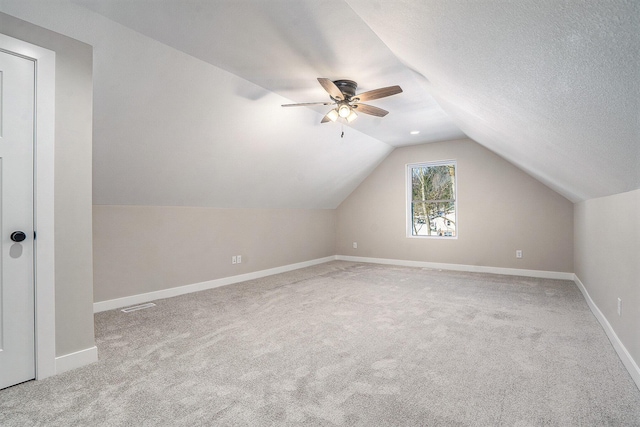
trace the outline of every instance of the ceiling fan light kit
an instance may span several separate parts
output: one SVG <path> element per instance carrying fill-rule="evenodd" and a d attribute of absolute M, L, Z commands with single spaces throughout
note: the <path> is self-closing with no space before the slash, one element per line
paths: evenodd
<path fill-rule="evenodd" d="M 344 104 L 341 104 L 338 108 L 338 112 L 339 116 L 343 118 L 347 118 L 350 114 L 351 113 L 351 109 L 348 105 Z"/>
<path fill-rule="evenodd" d="M 356 111 L 366 114 L 382 117 L 387 115 L 388 111 L 369 105 L 360 103 L 363 101 L 367 101 L 391 96 L 402 92 L 401 86 L 392 86 L 373 90 L 356 95 L 357 83 L 351 80 L 340 80 L 332 81 L 326 78 L 318 78 L 319 83 L 327 92 L 333 102 L 319 102 L 288 104 L 282 105 L 283 107 L 317 105 L 336 105 L 337 107 L 329 111 L 323 118 L 321 123 L 334 122 L 339 118 L 343 118 L 350 123 L 358 116 Z"/>
<path fill-rule="evenodd" d="M 331 121 L 334 122 L 338 119 L 339 115 L 338 111 L 335 109 L 334 109 L 327 113 L 326 117 Z"/>

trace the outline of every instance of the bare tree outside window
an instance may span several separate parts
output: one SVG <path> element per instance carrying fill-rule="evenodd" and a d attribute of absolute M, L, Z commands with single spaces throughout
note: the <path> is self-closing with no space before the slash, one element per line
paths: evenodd
<path fill-rule="evenodd" d="M 411 236 L 423 236 L 456 237 L 456 163 L 452 161 L 408 165 L 409 206 Z"/>

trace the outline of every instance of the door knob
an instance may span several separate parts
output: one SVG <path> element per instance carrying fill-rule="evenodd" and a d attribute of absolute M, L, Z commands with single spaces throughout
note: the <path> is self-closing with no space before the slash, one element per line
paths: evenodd
<path fill-rule="evenodd" d="M 20 231 L 16 231 L 12 233 L 10 237 L 12 241 L 17 242 L 21 242 L 25 240 L 26 239 L 26 235 L 24 232 Z"/>

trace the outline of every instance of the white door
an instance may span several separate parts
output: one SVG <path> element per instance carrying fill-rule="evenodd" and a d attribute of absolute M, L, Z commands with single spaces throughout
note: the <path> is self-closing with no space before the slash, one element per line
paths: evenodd
<path fill-rule="evenodd" d="M 0 389 L 35 378 L 34 325 L 34 262 L 33 191 L 35 66 L 34 61 L 0 50 L 0 273 Z"/>

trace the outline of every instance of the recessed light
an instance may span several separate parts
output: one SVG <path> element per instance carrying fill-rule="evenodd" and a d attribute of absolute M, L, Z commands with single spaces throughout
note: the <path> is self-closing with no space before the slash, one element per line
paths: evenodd
<path fill-rule="evenodd" d="M 419 134 L 421 132 L 416 130 L 415 131 L 411 131 L 410 134 L 415 135 Z"/>

